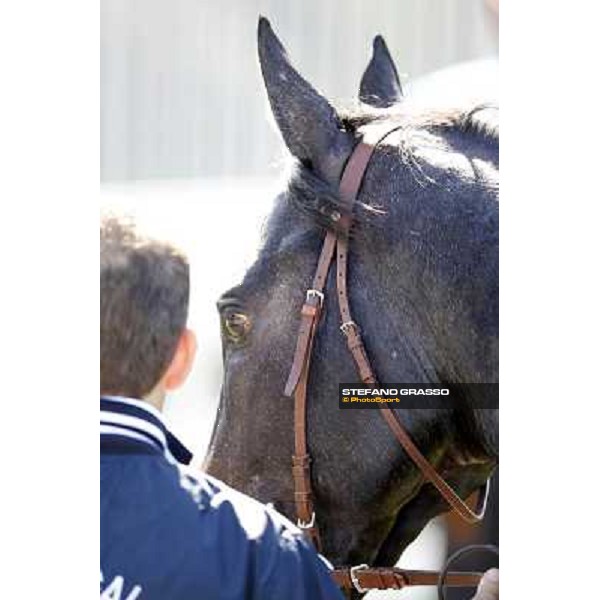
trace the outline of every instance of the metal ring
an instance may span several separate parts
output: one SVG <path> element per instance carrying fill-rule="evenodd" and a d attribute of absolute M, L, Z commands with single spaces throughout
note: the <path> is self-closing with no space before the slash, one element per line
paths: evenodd
<path fill-rule="evenodd" d="M 445 596 L 444 586 L 447 575 L 451 565 L 457 560 L 462 557 L 477 551 L 487 551 L 499 557 L 499 551 L 498 547 L 491 545 L 469 545 L 458 550 L 448 558 L 443 569 L 439 574 L 437 586 L 438 598 L 440 600 L 446 600 L 446 594 Z"/>
<path fill-rule="evenodd" d="M 314 297 L 318 298 L 320 306 L 324 303 L 324 294 L 318 290 L 314 289 L 308 289 L 306 292 L 306 299 L 307 301 Z"/>
<path fill-rule="evenodd" d="M 345 322 L 340 325 L 340 330 L 346 335 L 348 335 L 348 330 L 352 327 L 354 327 L 357 331 L 358 327 L 357 325 L 354 321 L 350 320 Z"/>
<path fill-rule="evenodd" d="M 364 564 L 357 565 L 349 568 L 351 581 L 353 585 L 357 592 L 362 594 L 367 593 L 370 589 L 365 589 L 360 586 L 356 573 L 358 571 L 368 569 L 368 565 L 363 563 Z"/>
<path fill-rule="evenodd" d="M 475 510 L 476 514 L 482 518 L 485 516 L 488 501 L 490 492 L 491 484 L 491 477 L 487 479 L 485 485 L 479 488 L 477 503 Z"/>
<path fill-rule="evenodd" d="M 297 527 L 302 530 L 310 529 L 311 528 L 315 526 L 316 517 L 315 512 L 316 511 L 312 511 L 311 517 L 309 521 L 307 522 L 302 521 L 299 517 L 297 520 Z"/>

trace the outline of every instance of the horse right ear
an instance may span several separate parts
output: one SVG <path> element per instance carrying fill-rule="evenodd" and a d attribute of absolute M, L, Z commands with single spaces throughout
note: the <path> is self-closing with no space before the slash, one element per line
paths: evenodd
<path fill-rule="evenodd" d="M 403 96 L 400 80 L 393 59 L 381 34 L 374 37 L 372 57 L 362 77 L 360 85 L 359 98 L 361 102 L 377 108 L 387 108 L 401 101 Z"/>
<path fill-rule="evenodd" d="M 352 150 L 354 143 L 352 135 L 345 131 L 335 110 L 293 67 L 282 44 L 274 33 L 267 18 L 260 17 L 258 27 L 258 54 L 263 77 L 271 108 L 279 129 L 290 152 L 304 164 L 310 166 L 326 180 L 333 183 L 338 181 L 346 159 Z"/>

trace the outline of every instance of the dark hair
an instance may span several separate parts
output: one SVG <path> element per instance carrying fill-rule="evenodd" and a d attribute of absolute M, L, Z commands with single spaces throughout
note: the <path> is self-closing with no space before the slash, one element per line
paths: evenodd
<path fill-rule="evenodd" d="M 142 398 L 153 389 L 170 364 L 187 321 L 189 294 L 189 266 L 186 258 L 169 244 L 138 236 L 133 225 L 119 218 L 111 216 L 102 218 L 100 234 L 101 245 L 100 260 L 101 271 L 100 334 L 101 353 L 100 364 L 100 394 Z"/>

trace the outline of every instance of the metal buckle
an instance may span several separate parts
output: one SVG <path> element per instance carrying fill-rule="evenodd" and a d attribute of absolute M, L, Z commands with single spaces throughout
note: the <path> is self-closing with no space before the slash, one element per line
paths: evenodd
<path fill-rule="evenodd" d="M 314 511 L 312 511 L 311 517 L 309 521 L 307 522 L 302 521 L 299 517 L 297 520 L 297 527 L 302 530 L 312 529 L 315 525 L 316 520 L 316 516 Z"/>
<path fill-rule="evenodd" d="M 314 298 L 318 298 L 319 302 L 319 305 L 322 306 L 324 302 L 324 294 L 321 292 L 315 289 L 308 289 L 306 292 L 306 299 L 307 303 L 310 299 Z"/>
<path fill-rule="evenodd" d="M 362 594 L 367 593 L 370 589 L 365 589 L 361 587 L 358 581 L 356 574 L 359 571 L 367 569 L 369 565 L 362 563 L 364 564 L 357 565 L 350 568 L 350 577 L 353 585 L 357 592 Z"/>
<path fill-rule="evenodd" d="M 358 328 L 357 324 L 353 321 L 347 321 L 343 323 L 342 323 L 340 327 L 340 330 L 346 335 L 348 335 L 349 329 L 353 327 L 356 331 Z"/>

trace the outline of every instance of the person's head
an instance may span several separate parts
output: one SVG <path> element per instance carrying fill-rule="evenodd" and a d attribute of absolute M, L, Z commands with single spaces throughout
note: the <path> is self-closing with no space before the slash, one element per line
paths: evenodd
<path fill-rule="evenodd" d="M 114 395 L 146 399 L 161 408 L 165 393 L 176 388 L 184 382 L 191 367 L 196 349 L 195 336 L 186 327 L 189 297 L 189 265 L 184 255 L 169 244 L 138 235 L 132 223 L 113 216 L 103 216 L 101 223 L 100 239 L 101 243 L 100 262 L 101 274 L 100 333 L 101 354 L 100 363 L 100 391 L 102 395 Z"/>

